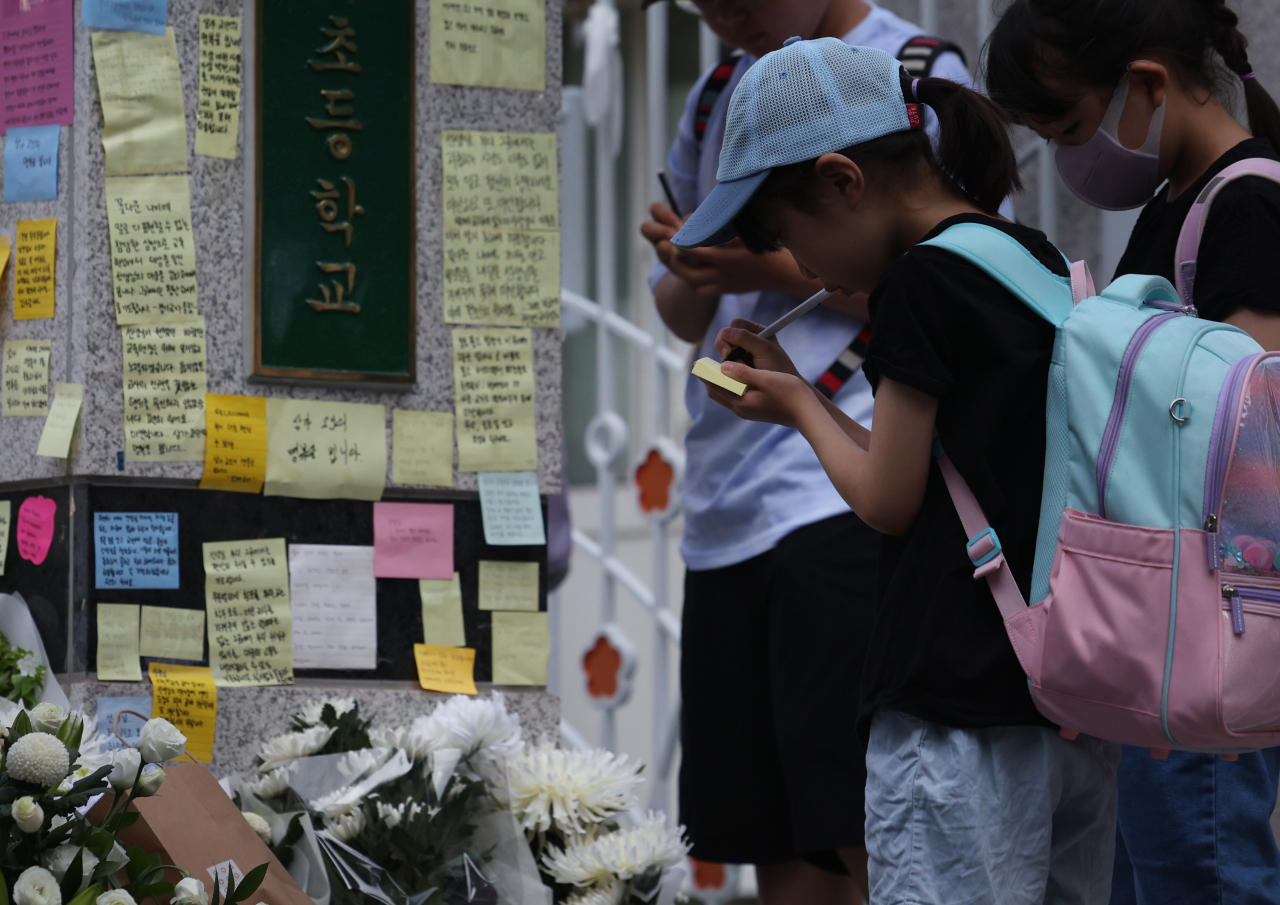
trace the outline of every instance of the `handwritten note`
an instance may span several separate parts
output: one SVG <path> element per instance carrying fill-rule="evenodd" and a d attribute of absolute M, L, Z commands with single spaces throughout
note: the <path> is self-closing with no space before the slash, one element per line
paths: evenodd
<path fill-rule="evenodd" d="M 392 481 L 399 484 L 431 485 L 449 487 L 453 481 L 453 414 L 446 412 L 427 412 L 393 409 Z"/>
<path fill-rule="evenodd" d="M 454 573 L 453 548 L 454 508 L 452 504 L 402 503 L 377 502 L 374 506 L 374 573 L 377 577 L 447 579 Z"/>
<path fill-rule="evenodd" d="M 153 686 L 153 711 L 156 718 L 166 719 L 187 737 L 186 751 L 203 764 L 212 764 L 217 712 L 217 689 L 210 667 L 150 663 L 149 676 Z"/>
<path fill-rule="evenodd" d="M 151 696 L 99 696 L 96 701 L 96 720 L 97 734 L 101 748 L 105 751 L 113 751 L 121 749 L 126 746 L 122 738 L 136 748 L 145 721 L 151 718 Z M 144 718 L 123 711 L 130 710 L 145 714 Z M 116 737 L 117 730 L 121 738 Z"/>
<path fill-rule="evenodd" d="M 53 318 L 55 311 L 55 303 L 56 217 L 36 220 L 18 220 L 14 275 L 14 320 Z"/>
<path fill-rule="evenodd" d="M 285 539 L 271 539 L 203 543 L 203 554 L 206 577 L 207 625 L 211 666 L 218 686 L 293 685 L 292 621 Z"/>
<path fill-rule="evenodd" d="M 200 15 L 199 24 L 199 96 L 196 114 L 195 154 L 227 159 L 235 159 L 240 112 L 241 74 L 241 21 L 237 16 Z"/>
<path fill-rule="evenodd" d="M 205 610 L 142 605 L 141 610 L 141 631 L 140 652 L 141 656 L 198 661 L 204 659 Z"/>
<path fill-rule="evenodd" d="M 267 461 L 264 494 L 317 499 L 341 498 L 380 500 L 384 488 L 387 465 L 385 407 L 379 405 L 271 398 L 267 402 Z"/>
<path fill-rule="evenodd" d="M 536 474 L 532 472 L 483 472 L 478 475 L 480 499 L 485 542 L 490 545 L 544 545 L 546 540 Z"/>
<path fill-rule="evenodd" d="M 43 125 L 9 129 L 4 147 L 4 202 L 19 202 L 56 200 L 58 196 L 58 162 L 60 125 Z"/>
<path fill-rule="evenodd" d="M 9 340 L 4 343 L 3 372 L 3 412 L 6 417 L 25 416 L 44 416 L 48 414 L 49 368 L 51 340 Z"/>
<path fill-rule="evenodd" d="M 293 611 L 293 659 L 295 668 L 359 669 L 374 670 L 377 664 L 376 581 L 374 575 L 374 547 L 360 546 L 290 544 L 289 549 L 290 588 Z"/>
<path fill-rule="evenodd" d="M 414 653 L 421 687 L 426 690 L 459 694 L 476 695 L 477 691 L 474 681 L 475 649 L 414 643 Z"/>
<path fill-rule="evenodd" d="M 46 419 L 37 450 L 37 455 L 41 456 L 65 459 L 69 454 L 83 400 L 83 384 L 57 383 L 55 387 L 55 394 Z"/>
<path fill-rule="evenodd" d="M 11 500 L 0 501 L 0 575 L 4 575 L 4 568 L 7 554 L 11 523 Z"/>
<path fill-rule="evenodd" d="M 99 589 L 131 588 L 136 589 L 175 589 L 179 587 L 178 514 L 161 512 L 96 512 L 94 516 L 95 538 L 95 587 Z"/>
<path fill-rule="evenodd" d="M 444 226 L 444 302 L 447 323 L 559 327 L 560 263 L 556 137 L 552 134 L 445 131 L 442 135 Z"/>
<path fill-rule="evenodd" d="M 484 2 L 460 2 L 456 0 L 430 0 L 430 79 L 438 83 L 544 91 L 546 42 L 544 5 L 536 0 L 488 0 Z"/>
<path fill-rule="evenodd" d="M 202 461 L 205 449 L 205 395 L 207 387 L 205 324 L 203 316 L 186 323 L 126 326 L 122 328 L 125 412 L 124 417 L 126 460 L 131 461 Z"/>
<path fill-rule="evenodd" d="M 128 31 L 99 31 L 90 35 L 104 123 L 102 134 L 107 176 L 136 175 L 184 172 L 188 171 L 185 119 L 174 32 L 170 26 L 163 34 L 144 34 Z"/>
<path fill-rule="evenodd" d="M 455 391 L 459 472 L 537 470 L 537 454 L 534 406 L 534 381 L 531 331 L 527 329 L 454 329 L 453 334 Z"/>
<path fill-rule="evenodd" d="M 165 35 L 168 0 L 84 0 L 82 7 L 82 27 L 139 32 L 156 35 Z"/>
<path fill-rule="evenodd" d="M 188 175 L 109 177 L 105 180 L 116 323 L 123 325 L 189 321 L 198 316 L 196 263 Z"/>
<path fill-rule="evenodd" d="M 539 604 L 539 564 L 535 562 L 481 561 L 479 563 L 479 608 L 483 610 L 506 611 L 524 611 L 537 612 Z"/>
<path fill-rule="evenodd" d="M 17 519 L 16 538 L 20 557 L 38 566 L 45 561 L 53 540 L 56 518 L 57 505 L 54 500 L 37 495 L 24 500 L 20 506 Z"/>
<path fill-rule="evenodd" d="M 0 124 L 5 128 L 52 124 L 69 125 L 74 121 L 73 70 L 73 0 L 45 0 L 37 4 L 18 3 L 15 10 L 5 4 L 5 14 L 0 23 L 0 95 L 4 99 Z"/>
<path fill-rule="evenodd" d="M 546 685 L 550 647 L 550 639 L 546 612 L 493 612 L 492 617 L 492 664 L 493 685 Z"/>
<path fill-rule="evenodd" d="M 425 643 L 429 645 L 452 647 L 466 647 L 466 642 L 460 579 L 457 571 L 450 580 L 422 579 L 419 583 Z"/>
<path fill-rule="evenodd" d="M 97 608 L 97 676 L 100 681 L 140 682 L 142 677 L 139 659 L 139 607 L 135 604 L 116 604 L 98 603 Z"/>
<path fill-rule="evenodd" d="M 266 402 L 264 398 L 233 395 L 205 394 L 206 431 L 205 462 L 200 488 L 258 493 L 262 488 L 266 473 L 267 451 Z"/>

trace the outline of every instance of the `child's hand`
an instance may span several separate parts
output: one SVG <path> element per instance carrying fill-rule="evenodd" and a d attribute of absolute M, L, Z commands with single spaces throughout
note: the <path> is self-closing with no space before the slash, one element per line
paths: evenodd
<path fill-rule="evenodd" d="M 748 385 L 742 396 L 705 381 L 709 397 L 745 420 L 773 423 L 795 428 L 806 405 L 821 407 L 808 384 L 796 374 L 752 368 L 737 362 L 724 362 L 722 366 L 722 373 Z"/>
<path fill-rule="evenodd" d="M 735 318 L 729 327 L 722 329 L 715 339 L 715 347 L 722 361 L 726 361 L 736 346 L 742 348 L 753 355 L 753 369 L 780 372 L 800 377 L 799 373 L 787 354 L 775 339 L 761 339 L 758 335 L 765 327 L 743 318 Z M 723 373 L 740 380 L 737 375 L 724 369 Z M 736 363 L 726 363 L 727 367 Z"/>

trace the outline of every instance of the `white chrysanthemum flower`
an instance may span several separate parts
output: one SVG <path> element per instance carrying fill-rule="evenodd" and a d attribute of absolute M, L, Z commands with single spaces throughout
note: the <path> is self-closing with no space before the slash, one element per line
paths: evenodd
<path fill-rule="evenodd" d="M 371 743 L 374 747 L 380 747 L 404 751 L 407 757 L 416 762 L 424 760 L 428 757 L 432 749 L 431 739 L 419 732 L 406 728 L 374 727 L 369 732 Z"/>
<path fill-rule="evenodd" d="M 243 815 L 247 823 L 262 840 L 268 846 L 272 844 L 272 833 L 270 825 L 266 819 L 256 813 L 245 811 Z"/>
<path fill-rule="evenodd" d="M 551 845 L 541 859 L 547 871 L 557 882 L 583 886 L 604 882 L 615 877 L 626 880 L 641 876 L 653 868 L 674 866 L 682 861 L 689 848 L 683 837 L 684 827 L 669 827 L 664 813 L 651 811 L 637 827 L 618 830 L 590 841 L 562 850 Z"/>
<path fill-rule="evenodd" d="M 565 905 L 620 905 L 626 887 L 624 883 L 615 879 L 574 893 L 565 901 Z"/>
<path fill-rule="evenodd" d="M 37 673 L 40 663 L 34 654 L 28 654 L 19 659 L 17 666 L 21 677 L 34 677 Z"/>
<path fill-rule="evenodd" d="M 356 703 L 350 698 L 327 698 L 308 701 L 296 715 L 299 721 L 309 726 L 321 725 L 323 707 L 327 704 L 333 706 L 336 716 L 340 717 L 354 708 Z"/>
<path fill-rule="evenodd" d="M 357 808 L 346 813 L 332 817 L 325 816 L 324 821 L 325 828 L 335 837 L 341 841 L 348 842 L 361 833 L 365 827 L 365 823 L 363 811 Z"/>
<path fill-rule="evenodd" d="M 40 785 L 46 788 L 56 786 L 70 773 L 69 754 L 65 745 L 54 736 L 46 733 L 32 732 L 22 737 L 8 750 L 7 771 L 15 779 Z"/>
<path fill-rule="evenodd" d="M 428 715 L 415 719 L 409 731 L 428 739 L 432 750 L 440 748 L 456 748 L 462 751 L 463 760 L 478 755 L 495 759 L 508 757 L 520 750 L 523 745 L 519 716 L 507 712 L 501 692 L 495 692 L 488 698 L 455 695 L 440 704 Z"/>
<path fill-rule="evenodd" d="M 527 831 L 544 832 L 554 826 L 566 835 L 580 835 L 614 815 L 627 810 L 636 804 L 636 788 L 643 780 L 639 775 L 644 765 L 601 749 L 586 751 L 565 750 L 544 746 L 534 749 L 526 749 L 507 761 L 508 787 L 512 809 L 521 825 Z"/>
<path fill-rule="evenodd" d="M 262 762 L 258 772 L 266 773 L 289 761 L 314 754 L 323 748 L 335 732 L 332 727 L 316 726 L 301 732 L 289 733 L 270 739 L 263 743 L 258 755 Z"/>
<path fill-rule="evenodd" d="M 361 801 L 361 796 L 358 790 L 350 786 L 345 786 L 309 802 L 310 808 L 322 814 L 327 818 L 340 816 L 348 814 L 358 809 Z"/>
<path fill-rule="evenodd" d="M 360 749 L 355 751 L 345 752 L 336 765 L 336 769 L 343 777 L 352 782 L 371 773 L 386 762 L 393 752 L 388 749 Z"/>
<path fill-rule="evenodd" d="M 282 796 L 288 788 L 288 780 L 290 773 L 289 766 L 279 767 L 264 775 L 255 781 L 248 782 L 249 791 L 260 799 L 268 800 Z"/>

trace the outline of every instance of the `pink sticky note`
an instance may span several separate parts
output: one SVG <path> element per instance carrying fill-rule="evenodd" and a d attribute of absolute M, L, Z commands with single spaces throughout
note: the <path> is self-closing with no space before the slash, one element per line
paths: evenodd
<path fill-rule="evenodd" d="M 72 123 L 74 118 L 73 21 L 73 3 L 69 0 L 2 0 L 3 17 L 0 21 L 0 40 L 3 44 L 4 62 L 0 85 L 5 102 L 0 109 L 0 134 L 13 127 Z"/>
<path fill-rule="evenodd" d="M 454 507 L 450 504 L 374 502 L 374 573 L 376 577 L 401 578 L 451 579 L 454 573 L 453 546 Z"/>
<path fill-rule="evenodd" d="M 57 506 L 56 501 L 40 496 L 25 499 L 19 508 L 16 530 L 16 540 L 21 557 L 37 565 L 43 563 L 52 544 Z"/>

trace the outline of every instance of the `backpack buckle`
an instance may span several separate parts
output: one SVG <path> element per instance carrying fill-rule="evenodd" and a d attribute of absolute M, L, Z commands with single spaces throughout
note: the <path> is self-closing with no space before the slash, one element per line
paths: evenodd
<path fill-rule="evenodd" d="M 994 528 L 988 527 L 967 542 L 966 551 L 975 568 L 974 578 L 979 579 L 997 570 L 1003 565 L 1002 545 Z"/>

